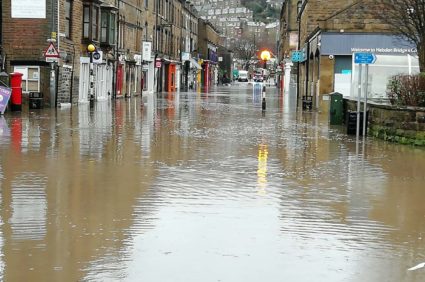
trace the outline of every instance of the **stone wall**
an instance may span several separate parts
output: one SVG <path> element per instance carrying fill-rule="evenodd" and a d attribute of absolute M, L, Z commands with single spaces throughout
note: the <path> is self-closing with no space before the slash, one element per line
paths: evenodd
<path fill-rule="evenodd" d="M 384 105 L 372 103 L 368 103 L 369 107 L 369 120 L 368 129 L 369 135 L 385 140 L 402 144 L 408 144 L 420 146 L 425 146 L 425 108 L 415 107 L 397 107 L 389 105 Z M 357 102 L 352 100 L 344 99 L 345 111 L 350 110 L 355 111 L 357 107 Z M 363 102 L 360 108 L 363 109 Z"/>

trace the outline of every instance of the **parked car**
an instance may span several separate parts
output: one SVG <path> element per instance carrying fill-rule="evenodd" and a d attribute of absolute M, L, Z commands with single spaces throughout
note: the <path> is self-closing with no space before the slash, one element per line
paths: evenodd
<path fill-rule="evenodd" d="M 256 82 L 262 82 L 264 81 L 264 77 L 260 74 L 255 74 L 253 79 L 255 83 Z"/>
<path fill-rule="evenodd" d="M 243 70 L 239 71 L 238 81 L 241 82 L 248 82 L 248 72 L 246 71 L 241 71 Z"/>

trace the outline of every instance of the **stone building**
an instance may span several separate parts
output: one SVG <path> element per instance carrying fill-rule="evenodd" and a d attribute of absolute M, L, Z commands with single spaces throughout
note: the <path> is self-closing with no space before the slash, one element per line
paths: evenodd
<path fill-rule="evenodd" d="M 218 81 L 218 49 L 221 44 L 221 37 L 219 31 L 209 22 L 199 18 L 198 31 L 198 43 L 199 57 L 201 60 L 203 69 L 201 75 L 200 80 L 200 84 L 207 88 L 209 87 Z"/>
<path fill-rule="evenodd" d="M 313 108 L 326 110 L 326 94 L 337 91 L 346 96 L 352 95 L 359 82 L 357 81 L 358 65 L 353 62 L 353 52 L 367 52 L 374 53 L 378 58 L 376 64 L 370 67 L 369 97 L 384 97 L 389 75 L 402 71 L 410 73 L 416 71 L 415 51 L 411 44 L 395 35 L 389 27 L 381 21 L 375 12 L 380 10 L 374 0 L 350 1 L 301 0 L 297 2 L 297 14 L 288 12 L 288 4 L 293 10 L 294 2 L 287 2 L 283 7 L 282 16 L 286 18 L 284 22 L 292 24 L 282 25 L 282 34 L 290 34 L 294 22 L 298 20 L 299 27 L 298 34 L 300 57 L 296 62 L 300 62 L 298 79 L 299 99 L 312 101 Z M 282 39 L 282 54 L 290 55 L 294 47 L 289 35 Z M 394 66 L 388 67 L 389 60 Z"/>
<path fill-rule="evenodd" d="M 4 69 L 7 73 L 18 72 L 22 73 L 22 85 L 24 97 L 27 97 L 29 92 L 38 92 L 44 94 L 45 105 L 55 104 L 56 99 L 54 90 L 52 99 L 50 99 L 51 77 L 54 82 L 57 74 L 56 64 L 50 65 L 44 57 L 44 53 L 49 46 L 47 39 L 55 39 L 56 49 L 59 42 L 56 42 L 57 36 L 57 5 L 51 1 L 46 1 L 36 0 L 30 5 L 25 6 L 16 0 L 5 0 L 1 1 L 2 9 L 2 54 L 5 59 L 4 65 Z"/>
<path fill-rule="evenodd" d="M 22 5 L 28 0 L 3 0 L 1 4 L 1 53 L 2 69 L 9 73 L 16 71 L 24 74 L 23 91 L 26 96 L 30 91 L 43 93 L 46 107 L 69 103 L 88 103 L 92 88 L 95 101 L 139 95 L 144 91 L 150 93 L 157 91 L 177 91 L 182 81 L 189 86 L 189 81 L 194 82 L 194 75 L 201 67 L 198 63 L 198 16 L 193 4 L 183 0 L 42 0 L 33 0 L 29 6 Z M 47 62 L 44 54 L 49 45 L 48 39 L 54 45 L 59 57 Z M 96 49 L 92 54 L 86 48 L 92 43 Z"/>
<path fill-rule="evenodd" d="M 280 18 L 280 31 L 279 52 L 280 56 L 279 61 L 283 62 L 282 61 L 289 58 L 291 51 L 298 49 L 298 25 L 299 21 L 297 21 L 298 3 L 302 3 L 298 0 L 286 0 L 283 4 L 281 11 Z"/>
<path fill-rule="evenodd" d="M 181 45 L 182 5 L 182 1 L 178 0 L 159 0 L 155 2 L 155 24 L 154 47 L 156 67 L 157 68 L 155 77 L 157 78 L 156 85 L 156 89 L 159 93 L 163 91 L 170 92 L 175 91 L 179 88 L 180 80 L 181 60 L 180 55 L 182 46 Z"/>
<path fill-rule="evenodd" d="M 182 65 L 182 86 L 186 89 L 193 88 L 196 82 L 197 73 L 203 68 L 198 64 L 198 15 L 194 5 L 187 2 L 182 3 Z"/>

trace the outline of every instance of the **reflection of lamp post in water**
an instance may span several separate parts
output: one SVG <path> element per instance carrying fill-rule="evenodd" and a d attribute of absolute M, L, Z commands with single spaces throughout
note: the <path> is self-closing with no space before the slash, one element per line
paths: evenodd
<path fill-rule="evenodd" d="M 93 44 L 89 44 L 87 47 L 87 51 L 89 52 L 90 58 L 89 73 L 90 81 L 89 79 L 90 84 L 89 89 L 89 97 L 90 107 L 93 107 L 94 103 L 94 79 L 93 60 L 93 52 L 97 51 L 96 50 L 96 48 Z"/>

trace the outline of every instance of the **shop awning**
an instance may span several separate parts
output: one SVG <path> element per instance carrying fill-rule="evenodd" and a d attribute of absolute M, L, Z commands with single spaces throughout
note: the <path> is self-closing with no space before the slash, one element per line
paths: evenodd
<path fill-rule="evenodd" d="M 192 67 L 197 68 L 199 70 L 200 70 L 203 68 L 196 62 L 197 61 L 192 58 L 190 58 L 190 60 Z"/>

